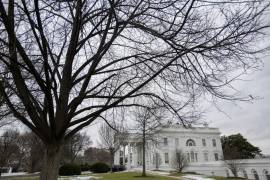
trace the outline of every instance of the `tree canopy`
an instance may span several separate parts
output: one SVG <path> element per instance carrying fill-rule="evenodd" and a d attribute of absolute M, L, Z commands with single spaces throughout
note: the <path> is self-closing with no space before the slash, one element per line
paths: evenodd
<path fill-rule="evenodd" d="M 255 158 L 256 155 L 261 155 L 261 151 L 259 147 L 254 146 L 248 142 L 246 138 L 245 138 L 239 133 L 240 134 L 236 134 L 228 136 L 222 136 L 221 139 L 222 146 L 223 150 L 224 158 L 225 160 L 240 159 L 248 159 Z"/>

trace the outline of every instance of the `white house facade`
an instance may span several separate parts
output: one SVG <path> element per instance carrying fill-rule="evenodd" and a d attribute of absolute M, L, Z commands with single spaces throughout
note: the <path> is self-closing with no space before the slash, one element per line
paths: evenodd
<path fill-rule="evenodd" d="M 172 159 L 177 149 L 182 151 L 186 156 L 188 160 L 189 164 L 200 162 L 218 161 L 223 155 L 220 139 L 220 133 L 217 128 L 201 127 L 197 127 L 185 128 L 177 124 L 163 129 L 156 135 L 157 142 L 151 141 L 147 142 L 146 159 L 146 164 L 148 169 L 155 169 L 157 168 L 166 170 L 172 169 Z M 130 137 L 128 138 L 126 146 L 124 146 L 116 153 L 115 158 L 115 164 L 124 164 L 123 159 L 126 159 L 125 165 L 130 168 L 138 167 L 142 165 L 142 150 L 141 141 L 134 135 L 130 135 Z"/>
<path fill-rule="evenodd" d="M 231 172 L 227 169 L 226 164 L 222 161 L 223 153 L 220 138 L 220 132 L 218 128 L 202 127 L 194 127 L 186 128 L 180 125 L 177 124 L 164 128 L 155 135 L 155 141 L 147 141 L 146 150 L 146 168 L 150 170 L 158 169 L 161 170 L 174 170 L 173 161 L 177 150 L 181 150 L 187 159 L 188 165 L 183 171 L 190 171 L 208 175 L 225 176 L 232 176 Z M 115 154 L 114 161 L 115 165 L 125 165 L 129 169 L 142 167 L 142 151 L 141 138 L 132 133 L 128 138 L 126 144 L 119 149 Z M 242 170 L 239 172 L 239 176 L 245 177 L 249 179 L 264 180 L 268 180 L 270 169 L 270 159 L 257 159 L 253 160 L 241 160 L 241 166 Z"/>

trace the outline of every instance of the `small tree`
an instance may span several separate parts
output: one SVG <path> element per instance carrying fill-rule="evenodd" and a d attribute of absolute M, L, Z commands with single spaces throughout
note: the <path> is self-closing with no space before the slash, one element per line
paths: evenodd
<path fill-rule="evenodd" d="M 63 151 L 62 157 L 64 161 L 68 160 L 71 163 L 73 163 L 78 155 L 80 153 L 81 153 L 89 147 L 92 143 L 91 139 L 90 138 L 86 133 L 77 133 L 68 140 L 66 142 L 64 146 Z"/>
<path fill-rule="evenodd" d="M 2 169 L 2 167 L 9 165 L 11 162 L 12 157 L 16 152 L 17 154 L 19 146 L 18 148 L 17 142 L 19 137 L 19 133 L 17 130 L 13 130 L 9 129 L 2 134 L 0 138 L 0 169 Z"/>
<path fill-rule="evenodd" d="M 238 177 L 238 172 L 242 169 L 241 166 L 241 160 L 237 159 L 233 159 L 231 160 L 226 160 L 224 161 L 228 169 L 231 170 L 232 173 L 234 177 Z"/>
<path fill-rule="evenodd" d="M 225 146 L 223 150 L 223 151 L 228 153 L 224 154 L 224 161 L 228 169 L 231 170 L 232 173 L 234 177 L 238 177 L 238 173 L 241 169 L 241 159 L 238 158 L 241 156 L 237 148 L 238 147 L 233 147 Z"/>
<path fill-rule="evenodd" d="M 108 164 L 112 163 L 111 162 L 111 155 L 106 149 L 102 149 L 93 147 L 89 147 L 88 149 L 84 151 L 84 154 L 85 162 L 89 164 L 93 164 L 98 162 L 102 162 Z"/>
<path fill-rule="evenodd" d="M 186 156 L 183 152 L 182 150 L 178 149 L 176 149 L 173 155 L 172 160 L 172 164 L 173 168 L 175 168 L 180 174 L 184 168 L 187 167 L 188 163 Z"/>
<path fill-rule="evenodd" d="M 100 146 L 105 149 L 109 151 L 110 155 L 110 163 L 111 171 L 112 173 L 112 168 L 114 164 L 114 158 L 115 154 L 125 142 L 128 137 L 128 134 L 124 126 L 120 125 L 115 125 L 114 127 L 110 127 L 107 123 L 103 123 L 100 128 L 99 130 L 99 134 L 101 141 Z"/>
<path fill-rule="evenodd" d="M 27 171 L 33 173 L 41 170 L 42 162 L 44 155 L 44 145 L 40 139 L 32 132 L 26 132 L 20 136 L 20 149 L 22 149 L 23 153 L 22 167 Z"/>
<path fill-rule="evenodd" d="M 143 158 L 142 167 L 142 176 L 145 177 L 146 175 L 146 148 L 147 142 L 157 142 L 157 138 L 156 136 L 159 131 L 163 127 L 164 123 L 162 123 L 163 117 L 162 119 L 161 106 L 153 104 L 149 104 L 151 105 L 136 108 L 135 115 L 135 127 L 134 127 L 136 134 L 141 141 L 142 143 L 142 154 Z"/>

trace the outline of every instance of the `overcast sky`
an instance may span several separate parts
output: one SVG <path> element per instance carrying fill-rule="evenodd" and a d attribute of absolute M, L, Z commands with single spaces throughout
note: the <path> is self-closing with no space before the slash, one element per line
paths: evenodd
<path fill-rule="evenodd" d="M 247 81 L 240 83 L 238 89 L 243 92 L 250 94 L 253 96 L 257 96 L 261 97 L 260 99 L 255 101 L 252 103 L 237 103 L 237 106 L 230 103 L 223 102 L 222 109 L 229 115 L 227 116 L 213 108 L 208 112 L 207 111 L 205 119 L 211 121 L 210 126 L 212 126 L 220 128 L 221 133 L 228 135 L 237 133 L 241 133 L 245 137 L 253 144 L 261 148 L 264 154 L 270 154 L 270 60 L 268 56 L 263 59 L 264 65 L 263 70 L 255 73 L 247 78 L 251 81 Z"/>
<path fill-rule="evenodd" d="M 237 85 L 237 89 L 241 91 L 245 94 L 250 94 L 254 97 L 258 96 L 260 99 L 256 100 L 252 103 L 247 103 L 239 102 L 236 104 L 231 103 L 222 101 L 218 106 L 228 115 L 226 115 L 213 107 L 208 109 L 205 113 L 204 120 L 208 121 L 211 127 L 218 127 L 222 134 L 228 135 L 233 134 L 240 133 L 246 138 L 254 145 L 259 146 L 264 154 L 270 154 L 270 87 L 270 60 L 269 56 L 263 59 L 264 65 L 263 69 L 254 73 L 254 74 L 247 76 L 248 81 L 240 82 Z M 95 147 L 98 143 L 97 144 L 98 137 L 98 125 L 93 125 L 85 129 L 91 137 L 94 142 Z"/>

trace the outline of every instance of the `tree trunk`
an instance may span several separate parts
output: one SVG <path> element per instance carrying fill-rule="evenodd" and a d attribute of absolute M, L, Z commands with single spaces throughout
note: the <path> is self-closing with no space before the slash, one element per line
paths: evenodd
<path fill-rule="evenodd" d="M 58 171 L 60 163 L 61 149 L 61 145 L 57 145 L 56 144 L 52 145 L 48 145 L 46 149 L 43 162 L 42 169 L 40 176 L 40 180 L 57 180 L 58 176 Z"/>
<path fill-rule="evenodd" d="M 111 173 L 113 173 L 113 170 L 112 170 L 114 163 L 114 152 L 111 152 L 110 157 L 111 155 L 110 163 Z"/>
<path fill-rule="evenodd" d="M 145 129 L 143 132 L 143 146 L 142 144 L 143 148 L 143 167 L 142 176 L 145 177 L 146 177 L 146 170 L 145 155 L 145 142 L 146 144 L 145 135 Z"/>

